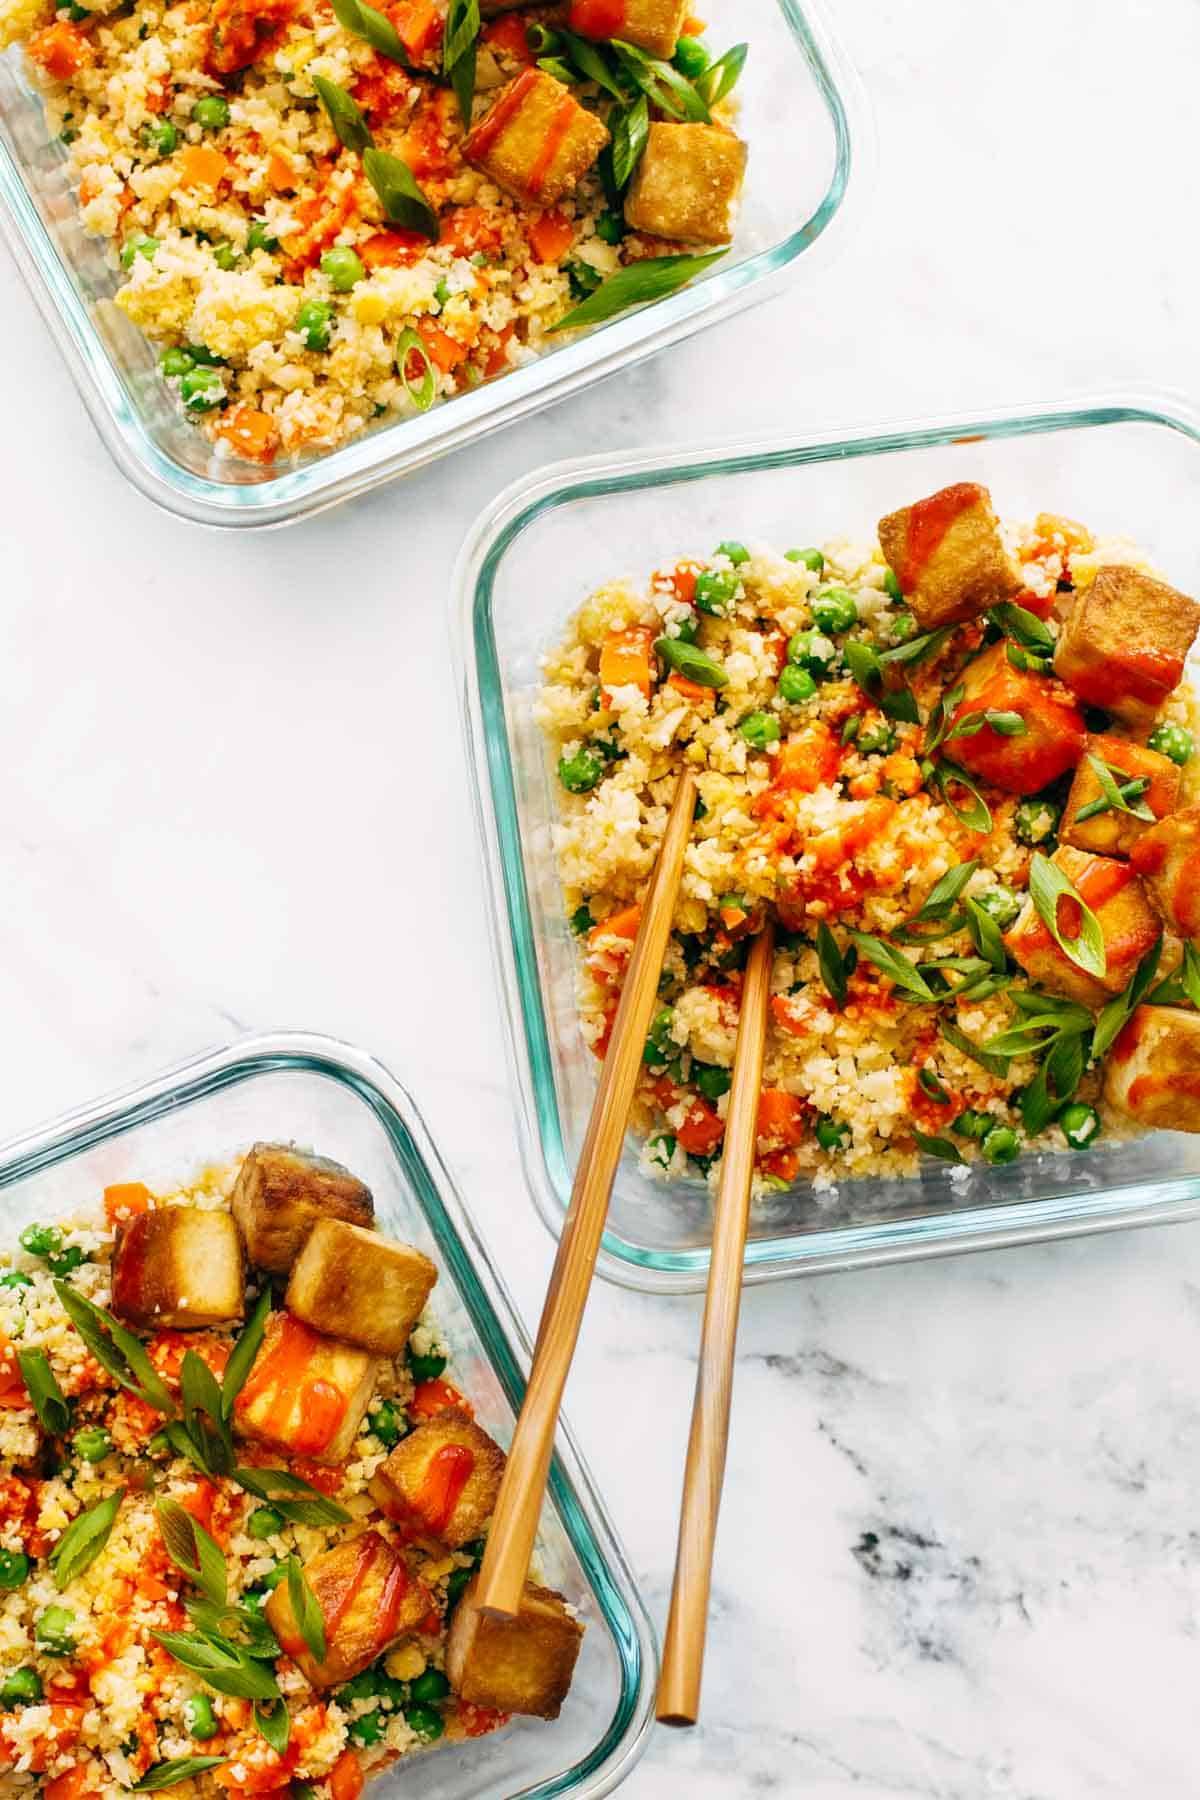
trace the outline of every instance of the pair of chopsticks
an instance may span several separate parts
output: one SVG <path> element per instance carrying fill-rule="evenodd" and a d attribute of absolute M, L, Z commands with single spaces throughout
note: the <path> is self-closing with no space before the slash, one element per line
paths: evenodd
<path fill-rule="evenodd" d="M 696 804 L 695 776 L 682 773 L 643 911 L 591 1114 L 539 1326 L 530 1376 L 511 1446 L 480 1572 L 477 1605 L 502 1617 L 517 1616 L 532 1556 L 562 1398 L 595 1266 L 657 992 Z M 675 1574 L 657 1701 L 658 1720 L 673 1725 L 693 1725 L 698 1715 L 713 1552 L 725 1462 L 773 949 L 773 930 L 768 924 L 753 946 L 744 983 L 691 1428 L 685 1473 Z"/>

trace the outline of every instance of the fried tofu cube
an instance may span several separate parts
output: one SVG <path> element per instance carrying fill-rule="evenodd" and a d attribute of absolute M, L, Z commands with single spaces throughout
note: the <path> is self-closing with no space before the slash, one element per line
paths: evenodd
<path fill-rule="evenodd" d="M 320 1335 L 286 1311 L 271 1314 L 257 1355 L 234 1407 L 234 1428 L 244 1437 L 260 1440 L 328 1465 L 343 1462 L 350 1452 L 374 1390 L 378 1361 L 361 1349 Z"/>
<path fill-rule="evenodd" d="M 518 200 L 530 204 L 550 205 L 574 187 L 609 141 L 609 133 L 601 121 L 578 102 L 567 87 L 539 68 L 528 68 L 506 86 L 464 141 L 465 158 Z"/>
<path fill-rule="evenodd" d="M 120 1225 L 116 1233 L 112 1270 L 112 1304 L 114 1313 L 129 1324 L 177 1329 L 206 1327 L 238 1321 L 243 1316 L 245 1283 L 242 1247 L 235 1221 L 228 1213 L 189 1206 L 168 1206 L 145 1212 Z"/>
<path fill-rule="evenodd" d="M 1029 899 L 1005 940 L 1007 948 L 1037 986 L 1096 1009 L 1126 987 L 1140 959 L 1161 935 L 1161 925 L 1140 881 L 1129 863 L 1095 855 L 1062 845 L 1051 858 L 1096 917 L 1105 943 L 1106 969 L 1102 978 L 1080 968 L 1057 944 Z M 1077 935 L 1080 921 L 1077 903 L 1065 894 L 1059 901 L 1058 922 L 1060 933 L 1069 940 Z"/>
<path fill-rule="evenodd" d="M 572 0 L 568 22 L 571 29 L 586 37 L 597 39 L 619 39 L 643 49 L 653 56 L 666 60 L 672 58 L 688 11 L 687 0 Z"/>
<path fill-rule="evenodd" d="M 1091 585 L 1079 594 L 1066 620 L 1055 654 L 1055 671 L 1083 701 L 1106 710 L 1134 728 L 1147 729 L 1182 678 L 1185 662 L 1200 625 L 1200 603 L 1175 589 L 1130 567 L 1102 566 Z"/>
<path fill-rule="evenodd" d="M 400 1637 L 417 1629 L 433 1609 L 431 1594 L 412 1574 L 400 1551 L 374 1530 L 368 1530 L 308 1559 L 302 1571 L 325 1620 L 326 1656 L 317 1661 L 298 1627 L 286 1579 L 275 1587 L 262 1610 L 278 1641 L 316 1690 L 340 1686 L 370 1665 Z"/>
<path fill-rule="evenodd" d="M 1105 1065 L 1105 1096 L 1109 1103 L 1145 1128 L 1200 1132 L 1200 1013 L 1180 1007 L 1144 1005 L 1137 1007 L 1113 1045 Z"/>
<path fill-rule="evenodd" d="M 244 1160 L 231 1199 L 232 1214 L 241 1229 L 251 1264 L 274 1273 L 288 1272 L 316 1220 L 325 1217 L 341 1219 L 368 1230 L 374 1223 L 374 1206 L 370 1190 L 340 1164 L 287 1146 L 259 1143 L 254 1145 Z"/>
<path fill-rule="evenodd" d="M 477 1605 L 478 1576 L 467 1587 L 454 1614 L 446 1645 L 446 1674 L 455 1693 L 466 1702 L 511 1713 L 532 1715 L 546 1719 L 556 1719 L 570 1686 L 583 1635 L 583 1626 L 568 1610 L 561 1594 L 531 1583 L 526 1585 L 517 1617 L 510 1620 L 483 1613 Z"/>
<path fill-rule="evenodd" d="M 703 244 L 728 243 L 732 237 L 736 204 L 744 179 L 748 147 L 731 132 L 709 124 L 655 122 L 650 125 L 646 146 L 626 195 L 624 211 L 627 224 L 636 231 L 671 240 Z"/>
<path fill-rule="evenodd" d="M 1004 791 L 1020 794 L 1034 794 L 1079 763 L 1087 736 L 1084 718 L 1069 692 L 1051 677 L 1012 667 L 1003 642 L 991 646 L 966 666 L 962 678 L 964 697 L 952 716 L 946 754 Z M 1011 716 L 1002 718 L 1003 730 L 986 723 L 978 728 L 980 714 L 1013 715 L 1021 722 L 1018 731 Z M 969 719 L 972 727 L 967 735 L 954 735 Z"/>
<path fill-rule="evenodd" d="M 1166 756 L 1111 734 L 1090 734 L 1065 806 L 1059 840 L 1080 849 L 1116 856 L 1127 856 L 1151 823 L 1112 806 L 1081 820 L 1079 814 L 1105 799 L 1099 778 L 1087 757 L 1094 757 L 1109 769 L 1118 787 L 1132 777 L 1149 781 L 1140 801 L 1159 819 L 1172 812 L 1178 800 L 1181 770 Z"/>
<path fill-rule="evenodd" d="M 436 1266 L 420 1251 L 340 1220 L 321 1219 L 313 1227 L 292 1269 L 286 1293 L 286 1306 L 292 1314 L 320 1332 L 385 1357 L 400 1355 L 438 1277 Z"/>
<path fill-rule="evenodd" d="M 1192 805 L 1168 816 L 1152 827 L 1147 827 L 1130 852 L 1131 864 L 1145 883 L 1152 899 L 1167 926 L 1175 933 L 1200 945 L 1200 805 Z"/>
<path fill-rule="evenodd" d="M 1021 576 L 1004 545 L 988 488 L 974 483 L 958 483 L 894 512 L 878 521 L 879 544 L 922 631 L 978 617 L 990 607 L 1015 597 L 1023 588 Z"/>
<path fill-rule="evenodd" d="M 370 1483 L 370 1494 L 386 1517 L 456 1549 L 480 1536 L 494 1509 L 506 1461 L 505 1454 L 462 1408 L 451 1407 L 419 1427 L 394 1448 Z"/>

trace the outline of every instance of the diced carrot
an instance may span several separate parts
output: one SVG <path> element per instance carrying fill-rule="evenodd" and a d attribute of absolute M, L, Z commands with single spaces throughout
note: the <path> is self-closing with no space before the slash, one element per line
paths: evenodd
<path fill-rule="evenodd" d="M 386 230 L 377 233 L 355 247 L 364 265 L 369 269 L 406 266 L 419 260 L 428 248 L 428 239 L 419 233 L 402 230 Z"/>
<path fill-rule="evenodd" d="M 784 790 L 796 789 L 806 792 L 813 792 L 836 772 L 839 759 L 838 747 L 828 727 L 820 720 L 794 736 L 781 745 L 773 760 L 774 786 Z"/>
<path fill-rule="evenodd" d="M 674 571 L 671 578 L 676 597 L 679 601 L 691 605 L 694 599 L 698 571 L 694 568 L 681 564 Z"/>
<path fill-rule="evenodd" d="M 610 689 L 635 685 L 649 700 L 654 674 L 652 651 L 654 633 L 649 627 L 635 626 L 608 632 L 601 648 L 599 666 L 603 704 L 611 705 Z"/>
<path fill-rule="evenodd" d="M 441 42 L 444 29 L 444 20 L 433 0 L 397 0 L 386 10 L 410 57 L 416 61 L 430 52 Z"/>
<path fill-rule="evenodd" d="M 706 22 L 697 15 L 687 15 L 681 28 L 681 35 L 687 36 L 698 37 L 702 35 L 706 29 Z"/>
<path fill-rule="evenodd" d="M 677 671 L 673 671 L 668 678 L 667 685 L 685 699 L 698 706 L 715 698 L 714 691 L 690 680 Z"/>
<path fill-rule="evenodd" d="M 470 205 L 450 209 L 441 222 L 441 235 L 439 242 L 457 256 L 467 256 L 479 253 L 492 253 L 500 249 L 503 239 L 503 220 L 495 214 L 482 206 Z"/>
<path fill-rule="evenodd" d="M 0 1409 L 22 1409 L 31 1406 L 30 1398 L 20 1371 L 15 1348 L 4 1333 L 0 1331 Z"/>
<path fill-rule="evenodd" d="M 631 905 L 611 914 L 604 920 L 593 927 L 589 933 L 589 942 L 603 936 L 614 936 L 631 941 L 636 938 L 642 911 L 641 903 L 636 902 Z"/>
<path fill-rule="evenodd" d="M 92 45 L 75 24 L 65 20 L 57 21 L 32 35 L 27 46 L 30 57 L 51 79 L 67 82 L 81 70 L 94 62 L 94 51 Z"/>
<path fill-rule="evenodd" d="M 106 1220 L 111 1225 L 144 1213 L 153 1205 L 153 1197 L 149 1189 L 141 1182 L 111 1184 L 104 1189 L 103 1198 Z"/>
<path fill-rule="evenodd" d="M 493 1709 L 477 1705 L 460 1699 L 456 1708 L 458 1717 L 468 1738 L 477 1738 L 500 1728 L 508 1722 L 510 1715 Z"/>
<path fill-rule="evenodd" d="M 510 323 L 502 328 L 497 335 L 497 342 L 488 352 L 485 367 L 485 376 L 492 377 L 498 375 L 509 366 L 508 348 L 515 334 L 515 323 Z"/>
<path fill-rule="evenodd" d="M 417 1385 L 407 1410 L 410 1416 L 425 1419 L 431 1418 L 451 1407 L 459 1408 L 474 1413 L 471 1405 L 453 1385 L 441 1379 L 437 1378 Z"/>
<path fill-rule="evenodd" d="M 513 58 L 523 65 L 528 65 L 534 60 L 533 53 L 529 47 L 524 18 L 517 12 L 507 12 L 489 22 L 484 28 L 481 35 L 485 43 Z"/>
<path fill-rule="evenodd" d="M 444 373 L 450 373 L 468 358 L 469 349 L 443 330 L 427 315 L 418 320 L 417 329 L 435 366 Z"/>
<path fill-rule="evenodd" d="M 227 75 L 248 67 L 274 49 L 296 9 L 296 0 L 214 0 L 209 17 L 209 45 L 206 59 L 209 70 L 219 75 Z"/>
<path fill-rule="evenodd" d="M 337 1760 L 329 1776 L 331 1800 L 357 1800 L 364 1788 L 364 1778 L 358 1756 L 353 1750 L 347 1749 Z"/>
<path fill-rule="evenodd" d="M 534 255 L 540 263 L 551 264 L 560 262 L 572 245 L 575 238 L 575 225 L 564 215 L 558 212 L 547 212 L 541 214 L 527 226 L 527 232 Z"/>
<path fill-rule="evenodd" d="M 245 460 L 265 465 L 274 461 L 280 442 L 279 430 L 273 418 L 268 414 L 245 403 L 240 403 L 222 414 L 213 427 L 213 436 L 228 444 L 237 456 Z"/>
<path fill-rule="evenodd" d="M 794 1180 L 799 1171 L 799 1160 L 793 1150 L 781 1150 L 768 1153 L 759 1158 L 759 1166 L 763 1174 L 789 1182 Z"/>
<path fill-rule="evenodd" d="M 453 129 L 452 109 L 456 107 L 455 97 L 447 87 L 425 95 L 408 125 L 399 147 L 399 153 L 417 178 L 447 176 L 451 171 L 450 146 Z"/>
<path fill-rule="evenodd" d="M 229 173 L 229 163 L 223 153 L 214 147 L 202 144 L 194 145 L 189 144 L 181 151 L 178 161 L 180 184 L 183 188 L 201 187 L 216 190 Z"/>
<path fill-rule="evenodd" d="M 665 1112 L 677 1105 L 681 1099 L 689 1103 L 682 1124 L 674 1128 L 677 1141 L 689 1155 L 706 1156 L 711 1155 L 724 1137 L 725 1125 L 713 1108 L 698 1095 L 690 1095 L 676 1087 L 669 1077 L 664 1077 L 654 1084 L 655 1098 Z"/>
<path fill-rule="evenodd" d="M 775 1088 L 763 1088 L 760 1095 L 757 1119 L 757 1134 L 760 1139 L 788 1148 L 793 1148 L 804 1140 L 807 1108 L 799 1097 L 784 1090 Z"/>
<path fill-rule="evenodd" d="M 292 191 L 296 187 L 297 176 L 290 158 L 277 147 L 272 147 L 267 162 L 267 178 L 271 186 L 278 192 Z"/>

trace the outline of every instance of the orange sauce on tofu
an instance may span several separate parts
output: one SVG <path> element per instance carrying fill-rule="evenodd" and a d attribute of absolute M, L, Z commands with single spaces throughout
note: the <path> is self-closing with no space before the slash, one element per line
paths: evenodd
<path fill-rule="evenodd" d="M 1073 881 L 1076 891 L 1084 903 L 1095 913 L 1122 892 L 1135 878 L 1135 870 L 1127 863 L 1097 858 Z M 1077 937 L 1082 924 L 1082 914 L 1078 903 L 1072 895 L 1062 895 L 1058 901 L 1057 920 L 1060 932 L 1069 939 Z M 1042 919 L 1036 917 L 1020 935 L 1022 944 L 1037 949 L 1058 948 Z M 1110 952 L 1115 947 L 1109 943 Z"/>
<path fill-rule="evenodd" d="M 906 593 L 918 584 L 921 575 L 955 521 L 964 513 L 979 503 L 982 491 L 976 483 L 961 483 L 950 486 L 927 498 L 916 502 L 910 507 L 906 533 L 904 567 L 896 573 L 903 589 Z"/>
<path fill-rule="evenodd" d="M 1148 704 L 1157 704 L 1178 685 L 1183 673 L 1183 659 L 1175 654 L 1154 648 L 1123 646 L 1118 654 L 1081 673 L 1073 682 L 1078 692 L 1095 705 L 1107 707 L 1129 697 Z"/>
<path fill-rule="evenodd" d="M 464 142 L 464 153 L 469 160 L 480 160 L 495 144 L 502 133 L 513 120 L 530 94 L 543 79 L 542 72 L 532 68 L 524 71 L 499 98 L 488 113 L 477 123 Z"/>
<path fill-rule="evenodd" d="M 529 171 L 525 186 L 532 197 L 541 192 L 551 172 L 556 158 L 570 130 L 576 107 L 576 101 L 567 93 L 559 104 L 549 124 L 537 157 Z"/>
<path fill-rule="evenodd" d="M 437 1537 L 447 1528 L 476 1464 L 475 1453 L 465 1446 L 451 1443 L 440 1447 L 431 1458 L 420 1488 L 412 1503 L 413 1510 L 432 1534 Z"/>
<path fill-rule="evenodd" d="M 1177 1072 L 1168 1075 L 1148 1074 L 1137 1078 L 1131 1083 L 1127 1099 L 1130 1108 L 1136 1108 L 1145 1101 L 1163 1094 L 1200 1100 L 1200 1072 Z"/>
<path fill-rule="evenodd" d="M 323 1608 L 327 1644 L 331 1641 L 337 1630 L 357 1601 L 381 1551 L 386 1549 L 383 1539 L 373 1532 L 366 1532 L 357 1542 L 356 1561 L 343 1587 L 330 1608 Z"/>
<path fill-rule="evenodd" d="M 285 1313 L 273 1344 L 265 1355 L 260 1355 L 235 1405 L 244 1414 L 258 1400 L 269 1394 L 270 1403 L 258 1426 L 266 1437 L 283 1440 L 295 1409 L 299 1408 L 303 1419 L 293 1447 L 301 1454 L 316 1454 L 328 1447 L 341 1424 L 346 1411 L 347 1399 L 333 1383 L 321 1377 L 304 1379 L 312 1359 L 322 1339 L 294 1316 Z"/>
<path fill-rule="evenodd" d="M 1173 885 L 1173 906 L 1176 923 L 1182 931 L 1192 938 L 1200 936 L 1200 851 L 1193 851 L 1180 868 L 1177 879 Z"/>

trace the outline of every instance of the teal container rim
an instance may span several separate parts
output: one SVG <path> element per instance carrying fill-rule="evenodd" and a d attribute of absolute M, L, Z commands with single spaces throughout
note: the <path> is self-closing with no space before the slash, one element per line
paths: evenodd
<path fill-rule="evenodd" d="M 326 1078 L 352 1091 L 376 1117 L 415 1196 L 514 1415 L 520 1410 L 531 1356 L 531 1343 L 507 1290 L 409 1091 L 376 1059 L 332 1037 L 294 1030 L 248 1037 L 180 1064 L 148 1081 L 87 1104 L 0 1146 L 0 1191 L 106 1142 L 261 1074 L 300 1072 Z M 654 1631 L 614 1528 L 568 1425 L 561 1419 L 549 1483 L 550 1498 L 594 1594 L 621 1664 L 619 1705 L 602 1740 L 572 1769 L 514 1794 L 511 1800 L 600 1799 L 624 1780 L 644 1750 L 652 1719 L 657 1660 Z"/>
<path fill-rule="evenodd" d="M 166 511 L 195 523 L 228 528 L 281 526 L 368 491 L 617 370 L 628 366 L 747 305 L 768 278 L 781 276 L 844 212 L 852 169 L 860 186 L 874 165 L 874 141 L 862 86 L 822 11 L 823 0 L 776 0 L 830 117 L 836 156 L 827 189 L 810 217 L 776 245 L 714 272 L 678 293 L 596 327 L 577 340 L 489 384 L 275 476 L 227 484 L 193 473 L 162 452 L 151 436 L 70 277 L 23 179 L 0 122 L 0 229 L 71 372 L 94 426 L 123 473 L 140 493 Z"/>
<path fill-rule="evenodd" d="M 723 445 L 589 456 L 555 463 L 510 486 L 478 520 L 464 543 L 456 569 L 452 636 L 502 1013 L 506 1030 L 520 1143 L 526 1175 L 539 1214 L 554 1237 L 560 1235 L 573 1176 L 563 1137 L 520 839 L 519 817 L 491 610 L 497 570 L 516 540 L 548 511 L 649 486 L 664 488 L 702 480 L 950 444 L 1140 423 L 1177 432 L 1200 446 L 1200 414 L 1180 394 L 1146 389 L 1138 393 L 1093 395 L 997 412 L 962 414 L 877 426 L 868 436 L 843 426 L 800 440 L 776 437 Z M 1200 1180 L 1180 1196 L 1158 1180 L 1090 1194 L 979 1206 L 910 1219 L 748 1241 L 743 1276 L 747 1284 L 811 1274 L 1192 1218 L 1200 1215 Z M 693 1292 L 706 1287 L 710 1250 L 650 1251 L 606 1229 L 597 1266 L 604 1278 L 643 1292 Z"/>

